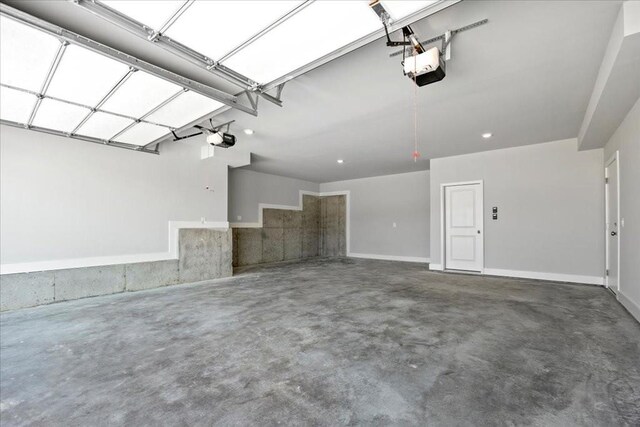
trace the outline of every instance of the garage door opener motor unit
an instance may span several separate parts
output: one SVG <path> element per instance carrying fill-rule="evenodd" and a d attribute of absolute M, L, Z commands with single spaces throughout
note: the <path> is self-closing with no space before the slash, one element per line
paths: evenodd
<path fill-rule="evenodd" d="M 450 59 L 451 53 L 450 43 L 455 34 L 488 23 L 487 18 L 454 30 L 447 31 L 442 35 L 429 39 L 422 43 L 418 39 L 411 27 L 407 25 L 401 28 L 403 37 L 402 41 L 391 40 L 388 28 L 394 24 L 391 17 L 380 0 L 371 0 L 369 5 L 381 20 L 387 39 L 386 45 L 390 47 L 403 47 L 402 51 L 393 53 L 389 56 L 402 55 L 403 73 L 419 86 L 423 86 L 440 81 L 446 77 L 446 61 Z M 438 41 L 442 42 L 441 49 L 434 47 L 426 50 L 424 46 Z"/>

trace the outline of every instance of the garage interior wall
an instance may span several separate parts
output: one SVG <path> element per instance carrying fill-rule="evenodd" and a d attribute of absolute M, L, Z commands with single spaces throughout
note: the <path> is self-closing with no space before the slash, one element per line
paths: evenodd
<path fill-rule="evenodd" d="M 392 259 L 420 262 L 429 262 L 429 171 L 422 171 L 317 184 L 312 182 L 238 169 L 229 172 L 229 217 L 231 222 L 254 223 L 258 221 L 259 204 L 264 204 L 297 207 L 300 203 L 300 192 L 305 191 L 322 194 L 338 192 L 349 192 L 349 210 L 350 256 Z"/>
<path fill-rule="evenodd" d="M 350 194 L 350 255 L 355 256 L 404 259 L 408 261 L 427 262 L 429 257 L 429 170 L 407 173 L 325 183 L 320 185 L 320 193 L 348 190 Z"/>
<path fill-rule="evenodd" d="M 558 141 L 431 160 L 431 269 L 441 269 L 441 184 L 480 180 L 484 180 L 484 247 L 485 273 L 489 274 L 602 284 L 604 267 L 604 213 L 603 148 L 578 152 L 576 138 Z M 498 207 L 498 220 L 491 220 L 491 208 Z"/>
<path fill-rule="evenodd" d="M 619 154 L 620 192 L 620 217 L 624 219 L 624 225 L 620 230 L 620 289 L 617 297 L 635 317 L 640 320 L 640 256 L 640 98 L 610 139 L 604 149 L 604 159 L 605 163 L 617 150 Z"/>
<path fill-rule="evenodd" d="M 251 171 L 242 169 L 229 169 L 229 222 L 254 223 L 258 221 L 258 211 L 260 203 L 288 206 L 300 206 L 300 190 L 317 193 L 319 189 L 319 184 L 307 181 Z"/>
<path fill-rule="evenodd" d="M 163 144 L 162 155 L 143 154 L 2 125 L 0 131 L 2 136 L 0 173 L 1 193 L 1 264 L 11 264 L 128 255 L 168 253 L 168 221 L 227 221 L 227 166 L 213 159 L 200 160 L 200 147 L 186 144 Z"/>

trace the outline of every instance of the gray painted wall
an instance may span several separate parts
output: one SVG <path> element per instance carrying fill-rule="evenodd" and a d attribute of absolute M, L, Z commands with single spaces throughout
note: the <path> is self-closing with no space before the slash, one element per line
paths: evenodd
<path fill-rule="evenodd" d="M 635 305 L 635 315 L 640 321 L 640 98 L 606 145 L 605 150 L 604 161 L 608 160 L 616 150 L 619 150 L 620 188 L 620 211 L 621 219 L 624 218 L 624 227 L 620 229 L 620 292 Z"/>
<path fill-rule="evenodd" d="M 320 185 L 320 192 L 350 190 L 350 253 L 429 258 L 429 220 L 430 216 L 429 201 L 429 170 L 408 173 L 326 183 Z M 395 221 L 396 227 L 392 227 Z"/>
<path fill-rule="evenodd" d="M 183 144 L 164 144 L 160 156 L 134 152 L 11 127 L 0 126 L 0 171 L 1 259 L 3 264 L 92 257 L 166 252 L 168 247 L 168 221 L 199 221 L 203 216 L 208 221 L 227 221 L 227 167 L 212 159 L 200 160 L 200 147 Z M 205 190 L 208 184 L 213 191 Z"/>
<path fill-rule="evenodd" d="M 262 203 L 292 206 L 299 206 L 299 190 L 319 192 L 319 184 L 311 182 L 273 175 L 261 173 L 240 169 L 230 169 L 229 174 L 229 198 L 228 217 L 230 222 L 258 222 L 258 205 Z"/>
<path fill-rule="evenodd" d="M 436 264 L 441 264 L 440 244 L 441 184 L 484 179 L 484 192 L 485 268 L 592 276 L 602 276 L 604 267 L 604 238 L 603 234 L 604 214 L 603 149 L 577 152 L 577 140 L 572 139 L 431 160 L 431 261 Z M 493 222 L 490 213 L 493 206 L 499 207 L 499 219 Z"/>

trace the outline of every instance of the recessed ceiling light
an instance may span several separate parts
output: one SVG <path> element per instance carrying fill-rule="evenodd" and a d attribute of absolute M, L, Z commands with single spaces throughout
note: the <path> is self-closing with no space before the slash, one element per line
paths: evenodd
<path fill-rule="evenodd" d="M 484 139 L 488 139 L 492 137 L 492 133 L 483 133 L 482 136 Z"/>
<path fill-rule="evenodd" d="M 244 133 L 248 135 L 253 135 L 254 133 L 255 132 L 251 129 L 244 129 Z"/>
<path fill-rule="evenodd" d="M 341 164 L 344 163 L 344 160 L 342 159 L 339 159 L 338 158 L 337 163 Z"/>

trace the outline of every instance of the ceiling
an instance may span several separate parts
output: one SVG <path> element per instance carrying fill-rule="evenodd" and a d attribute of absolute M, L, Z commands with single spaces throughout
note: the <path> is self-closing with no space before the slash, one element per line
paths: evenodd
<path fill-rule="evenodd" d="M 427 159 L 576 137 L 584 115 L 612 27 L 621 1 L 516 1 L 464 1 L 412 25 L 414 30 L 422 40 L 485 18 L 490 19 L 488 24 L 457 35 L 452 42 L 452 57 L 447 66 L 447 77 L 439 83 L 416 89 L 412 82 L 402 75 L 399 57 L 389 58 L 390 49 L 379 39 L 287 83 L 283 92 L 284 107 L 261 101 L 258 118 L 233 109 L 217 117 L 216 122 L 236 120 L 232 128 L 240 140 L 234 150 L 252 152 L 252 170 L 322 182 L 428 169 Z M 6 1 L 10 5 L 155 64 L 228 92 L 238 91 L 236 87 L 94 16 L 69 2 Z M 420 161 L 412 162 L 414 95 L 417 102 Z M 250 127 L 256 134 L 247 137 L 240 131 Z M 494 134 L 486 141 L 480 135 L 486 131 Z"/>
<path fill-rule="evenodd" d="M 427 159 L 577 137 L 619 5 L 615 2 L 463 1 L 412 26 L 414 30 L 423 40 L 484 18 L 490 19 L 486 25 L 458 34 L 452 43 L 452 57 L 447 66 L 447 76 L 442 82 L 418 88 L 418 135 L 421 160 L 413 163 L 413 109 L 415 85 L 402 74 L 399 57 L 389 58 L 389 53 L 398 49 L 387 48 L 381 39 L 342 57 L 288 83 L 283 92 L 284 107 L 280 109 L 267 103 L 261 103 L 259 118 L 235 112 L 225 113 L 219 120 L 237 119 L 237 130 L 247 127 L 256 131 L 252 137 L 240 137 L 240 143 L 248 146 L 256 158 L 249 169 L 322 182 L 428 169 Z M 486 131 L 494 134 L 488 141 L 480 136 Z M 337 164 L 336 159 L 344 159 L 344 164 Z"/>

